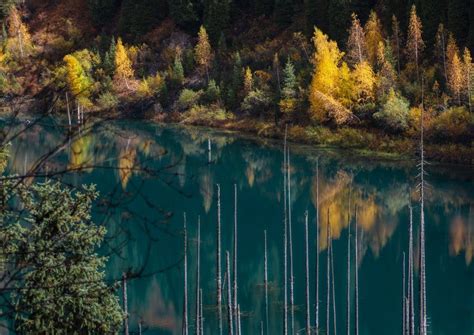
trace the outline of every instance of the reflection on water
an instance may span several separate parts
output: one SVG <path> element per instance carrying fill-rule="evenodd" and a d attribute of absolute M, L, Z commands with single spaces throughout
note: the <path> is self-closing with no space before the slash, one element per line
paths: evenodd
<path fill-rule="evenodd" d="M 226 134 L 195 129 L 154 126 L 138 123 L 118 124 L 104 126 L 73 141 L 48 164 L 48 169 L 60 171 L 69 168 L 79 171 L 64 175 L 64 180 L 75 184 L 96 183 L 102 196 L 95 211 L 95 219 L 107 226 L 110 237 L 102 252 L 111 256 L 107 270 L 110 279 L 119 278 L 124 270 L 140 274 L 129 282 L 129 298 L 132 330 L 142 319 L 148 334 L 179 334 L 181 330 L 183 291 L 181 218 L 184 211 L 188 213 L 190 230 L 189 276 L 190 324 L 194 327 L 195 310 L 196 224 L 198 214 L 202 222 L 201 280 L 204 301 L 205 333 L 215 335 L 215 264 L 216 182 L 222 185 L 223 250 L 232 250 L 233 185 L 237 183 L 239 194 L 239 298 L 242 310 L 242 330 L 244 334 L 257 334 L 264 316 L 263 285 L 263 230 L 268 230 L 270 297 L 270 334 L 282 333 L 282 208 L 283 198 L 282 151 L 279 143 L 265 143 Z M 297 330 L 304 327 L 304 287 L 303 212 L 309 210 L 311 221 L 311 293 L 314 298 L 316 171 L 316 161 L 319 161 L 319 191 L 321 224 L 319 228 L 321 260 L 326 256 L 327 211 L 334 243 L 336 296 L 338 332 L 345 330 L 346 250 L 349 221 L 357 204 L 361 243 L 359 261 L 361 334 L 399 334 L 401 330 L 402 257 L 408 250 L 408 206 L 411 201 L 416 205 L 416 168 L 414 162 L 383 162 L 354 157 L 347 152 L 320 150 L 292 145 L 292 196 Z M 427 282 L 429 330 L 431 334 L 472 334 L 474 330 L 474 174 L 471 168 L 429 166 L 429 196 L 426 204 Z M 21 136 L 14 144 L 9 167 L 12 172 L 23 173 L 61 138 L 52 130 L 37 126 Z M 322 284 L 320 324 L 325 324 L 325 290 Z M 212 142 L 212 164 L 208 164 L 207 140 Z M 415 223 L 419 218 L 419 208 L 415 207 Z M 320 276 L 323 283 L 326 270 L 322 267 Z"/>

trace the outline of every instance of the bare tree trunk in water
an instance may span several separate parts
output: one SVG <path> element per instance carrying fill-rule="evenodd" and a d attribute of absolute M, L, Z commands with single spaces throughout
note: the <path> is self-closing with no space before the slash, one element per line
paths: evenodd
<path fill-rule="evenodd" d="M 308 211 L 306 211 L 305 214 L 305 253 L 306 283 L 306 334 L 309 335 L 311 334 L 310 311 L 310 301 L 309 278 L 309 249 L 308 216 Z"/>
<path fill-rule="evenodd" d="M 188 286 L 187 259 L 187 229 L 186 214 L 185 212 L 183 216 L 184 222 L 184 276 L 184 296 L 183 317 L 183 332 L 182 330 L 183 335 L 188 335 L 188 288 L 187 290 Z"/>
<path fill-rule="evenodd" d="M 264 234 L 264 246 L 265 250 L 264 257 L 264 279 L 265 299 L 265 312 L 266 334 L 268 335 L 269 329 L 269 312 L 268 291 L 268 257 L 267 252 L 268 254 L 267 247 L 267 232 L 265 229 Z M 263 327 L 263 323 L 262 321 L 262 325 Z"/>
<path fill-rule="evenodd" d="M 128 305 L 127 286 L 127 276 L 125 272 L 122 277 L 122 289 L 123 299 L 124 319 L 124 333 L 125 335 L 129 335 L 129 326 L 128 322 L 129 318 L 128 311 Z"/>
<path fill-rule="evenodd" d="M 286 148 L 287 144 L 287 128 L 285 129 L 284 148 L 284 161 L 283 165 L 284 185 L 284 221 L 283 219 L 284 227 L 284 249 L 283 247 L 284 253 L 284 315 L 283 319 L 284 331 L 284 335 L 288 334 L 288 277 L 288 273 L 287 250 L 288 243 L 287 238 L 287 223 L 288 219 L 287 208 L 287 172 L 286 174 L 287 166 L 287 152 Z"/>
<path fill-rule="evenodd" d="M 330 278 L 331 270 L 330 255 L 331 233 L 331 229 L 329 219 L 329 209 L 328 207 L 327 214 L 327 301 L 326 328 L 326 334 L 329 335 L 330 333 L 330 303 L 331 291 Z"/>
<path fill-rule="evenodd" d="M 319 219 L 320 215 L 319 198 L 319 157 L 316 163 L 316 256 L 316 269 L 315 292 L 316 290 L 315 297 L 315 330 L 316 334 L 319 334 L 319 250 L 319 233 L 320 223 Z"/>
<path fill-rule="evenodd" d="M 227 305 L 228 313 L 228 333 L 229 335 L 233 335 L 233 317 L 232 319 L 233 314 L 232 303 L 232 293 L 230 269 L 230 256 L 228 251 L 226 251 L 226 261 L 227 281 L 227 297 L 228 307 Z"/>
<path fill-rule="evenodd" d="M 223 330 L 222 323 L 222 289 L 221 266 L 221 211 L 220 186 L 221 185 L 217 184 L 217 196 L 218 200 L 217 205 L 217 233 L 216 231 L 217 239 L 217 260 L 216 258 L 217 266 L 216 280 L 217 292 L 217 304 L 218 312 L 219 334 L 222 335 Z"/>

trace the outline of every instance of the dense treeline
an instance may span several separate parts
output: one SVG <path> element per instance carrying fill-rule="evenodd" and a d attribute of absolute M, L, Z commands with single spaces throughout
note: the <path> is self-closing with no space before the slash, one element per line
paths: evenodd
<path fill-rule="evenodd" d="M 456 143 L 469 146 L 473 138 L 474 117 L 471 106 L 474 80 L 470 46 L 471 36 L 470 3 L 457 1 L 373 1 L 310 1 L 282 0 L 239 1 L 91 0 L 67 0 L 73 3 L 83 4 L 88 14 L 66 20 L 60 36 L 43 44 L 37 43 L 42 36 L 29 28 L 40 25 L 31 18 L 29 5 L 12 1 L 2 9 L 5 14 L 0 61 L 0 91 L 5 95 L 19 95 L 38 90 L 35 86 L 53 88 L 58 96 L 58 108 L 69 114 L 113 109 L 141 101 L 154 101 L 153 110 L 157 116 L 192 123 L 211 124 L 258 119 L 266 130 L 288 123 L 295 127 L 299 138 L 312 138 L 313 143 L 343 144 L 380 149 L 380 134 L 392 134 L 401 140 L 398 151 L 406 150 L 404 139 L 416 138 L 420 128 L 422 113 L 428 141 L 432 143 Z M 31 79 L 28 74 L 41 63 L 35 78 Z M 83 27 L 92 23 L 95 28 L 88 32 Z"/>

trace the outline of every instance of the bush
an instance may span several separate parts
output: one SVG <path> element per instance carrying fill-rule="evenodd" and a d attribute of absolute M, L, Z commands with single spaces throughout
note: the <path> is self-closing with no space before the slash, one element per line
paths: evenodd
<path fill-rule="evenodd" d="M 137 92 L 140 97 L 150 97 L 158 95 L 161 93 L 165 85 L 165 82 L 162 76 L 158 73 L 154 76 L 150 76 L 146 78 L 141 81 L 138 87 Z"/>
<path fill-rule="evenodd" d="M 210 80 L 210 81 L 206 90 L 202 98 L 202 102 L 205 104 L 209 104 L 218 102 L 219 101 L 221 96 L 221 92 L 219 87 L 214 80 Z"/>
<path fill-rule="evenodd" d="M 195 105 L 185 113 L 184 112 L 184 117 L 183 122 L 188 123 L 204 123 L 208 124 L 217 121 L 223 121 L 228 120 L 233 118 L 233 114 L 228 112 L 220 106 L 216 104 L 209 106 Z"/>
<path fill-rule="evenodd" d="M 101 94 L 98 99 L 97 101 L 98 107 L 105 110 L 106 109 L 112 109 L 116 107 L 118 105 L 119 101 L 118 99 L 113 93 L 109 92 L 104 92 L 106 93 Z"/>
<path fill-rule="evenodd" d="M 393 131 L 397 132 L 406 130 L 408 127 L 409 107 L 409 103 L 406 99 L 399 95 L 392 89 L 391 89 L 387 97 L 387 99 L 380 111 L 374 114 L 374 119 L 376 120 L 386 127 Z"/>
<path fill-rule="evenodd" d="M 177 108 L 180 110 L 186 110 L 190 108 L 195 105 L 196 105 L 203 93 L 202 90 L 197 91 L 197 92 L 190 89 L 183 89 L 181 92 L 177 102 Z"/>
<path fill-rule="evenodd" d="M 465 108 L 463 107 L 453 107 L 442 113 L 432 121 L 431 128 L 429 129 L 430 137 L 434 140 L 453 140 L 465 142 L 469 142 L 473 140 L 474 124 L 474 115 Z"/>
<path fill-rule="evenodd" d="M 243 111 L 250 113 L 254 113 L 260 115 L 267 111 L 271 105 L 272 101 L 271 96 L 267 92 L 257 89 L 252 91 L 247 95 L 242 103 L 241 107 Z"/>

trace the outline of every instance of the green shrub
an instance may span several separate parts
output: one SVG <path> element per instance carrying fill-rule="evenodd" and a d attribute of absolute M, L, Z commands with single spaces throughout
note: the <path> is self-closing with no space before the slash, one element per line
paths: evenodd
<path fill-rule="evenodd" d="M 98 107 L 105 110 L 106 109 L 112 109 L 116 107 L 118 105 L 119 101 L 118 99 L 113 93 L 109 92 L 103 92 L 99 97 L 97 101 Z"/>
<path fill-rule="evenodd" d="M 203 93 L 202 90 L 196 91 L 194 91 L 190 89 L 183 89 L 181 92 L 177 102 L 177 108 L 180 110 L 186 110 L 197 104 L 199 100 Z"/>
<path fill-rule="evenodd" d="M 381 108 L 381 110 L 373 115 L 375 120 L 376 120 L 389 129 L 389 130 L 397 132 L 406 130 L 408 127 L 409 107 L 409 103 L 406 99 L 399 95 L 391 88 L 386 101 Z"/>
<path fill-rule="evenodd" d="M 228 112 L 223 108 L 216 104 L 214 104 L 209 106 L 197 105 L 192 106 L 188 111 L 184 113 L 184 117 L 183 122 L 196 124 L 197 123 L 203 123 L 207 124 L 211 123 L 218 121 L 224 121 L 229 120 L 234 118 L 233 114 Z"/>

